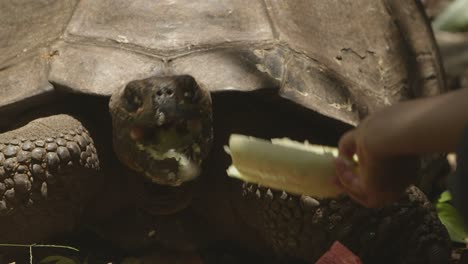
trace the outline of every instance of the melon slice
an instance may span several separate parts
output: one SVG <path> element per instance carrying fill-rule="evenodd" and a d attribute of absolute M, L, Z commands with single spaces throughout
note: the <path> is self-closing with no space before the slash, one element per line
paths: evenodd
<path fill-rule="evenodd" d="M 231 177 L 237 178 L 244 181 L 257 184 L 279 190 L 284 190 L 290 193 L 301 195 L 307 195 L 317 197 L 333 197 L 338 195 L 342 192 L 333 182 L 333 178 L 335 174 L 334 160 L 338 155 L 338 151 L 336 148 L 310 144 L 308 142 L 302 143 L 285 138 L 268 140 L 237 134 L 232 134 L 229 140 L 229 147 L 225 148 L 232 158 L 232 164 L 227 170 L 227 174 Z"/>

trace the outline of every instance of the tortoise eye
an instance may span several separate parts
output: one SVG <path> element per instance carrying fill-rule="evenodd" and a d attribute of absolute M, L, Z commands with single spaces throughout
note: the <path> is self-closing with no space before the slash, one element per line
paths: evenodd
<path fill-rule="evenodd" d="M 143 103 L 142 96 L 137 86 L 130 84 L 125 88 L 124 95 L 125 100 L 126 104 L 126 107 L 128 111 L 133 112 L 137 111 L 142 105 Z"/>

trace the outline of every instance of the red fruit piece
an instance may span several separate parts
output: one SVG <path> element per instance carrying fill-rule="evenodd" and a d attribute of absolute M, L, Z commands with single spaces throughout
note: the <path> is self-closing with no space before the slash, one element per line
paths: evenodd
<path fill-rule="evenodd" d="M 335 241 L 331 247 L 315 264 L 362 264 L 361 259 L 339 242 Z"/>

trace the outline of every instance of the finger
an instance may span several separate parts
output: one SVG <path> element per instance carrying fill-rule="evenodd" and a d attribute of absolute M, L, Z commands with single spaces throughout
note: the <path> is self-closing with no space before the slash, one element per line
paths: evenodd
<path fill-rule="evenodd" d="M 344 192 L 355 202 L 365 207 L 368 207 L 368 199 L 366 195 L 362 193 L 355 192 L 355 191 L 346 187 L 340 182 L 339 185 Z"/>
<path fill-rule="evenodd" d="M 337 177 L 340 181 L 341 189 L 345 192 L 356 202 L 367 208 L 379 208 L 387 205 L 395 201 L 395 197 L 372 191 L 374 189 L 366 188 L 361 178 L 353 172 L 348 171 Z"/>
<path fill-rule="evenodd" d="M 355 165 L 346 158 L 344 157 L 337 157 L 334 161 L 335 169 L 336 171 L 336 175 L 343 175 L 344 173 L 349 171 L 352 172 L 355 170 Z"/>
<path fill-rule="evenodd" d="M 367 196 L 364 190 L 361 179 L 351 171 L 347 171 L 342 174 L 343 175 L 337 175 L 343 190 L 347 193 L 354 199 L 360 202 L 361 203 L 365 203 L 367 200 Z"/>
<path fill-rule="evenodd" d="M 369 208 L 374 208 L 375 206 L 369 198 L 369 196 L 364 193 L 358 193 L 351 189 L 348 189 L 342 185 L 340 186 L 343 186 L 342 189 L 353 201 L 359 204 L 364 207 Z"/>
<path fill-rule="evenodd" d="M 348 159 L 352 159 L 353 156 L 356 152 L 356 141 L 355 137 L 356 133 L 354 128 L 353 130 L 346 132 L 340 139 L 338 143 L 338 145 L 339 151 L 341 155 L 348 158 Z"/>
<path fill-rule="evenodd" d="M 350 162 L 345 159 L 339 157 L 335 160 L 336 176 L 336 180 L 339 182 L 335 184 L 338 186 L 351 197 L 351 199 L 364 206 L 368 204 L 368 197 L 364 191 L 363 185 L 359 176 L 355 174 L 354 166 Z"/>
<path fill-rule="evenodd" d="M 353 187 L 353 181 L 357 180 L 358 176 L 354 174 L 353 169 L 353 168 L 347 160 L 343 158 L 339 157 L 337 158 L 336 158 L 334 162 L 335 166 L 335 174 L 336 178 L 335 181 L 338 181 L 338 185 L 348 190 L 352 190 L 355 191 Z"/>

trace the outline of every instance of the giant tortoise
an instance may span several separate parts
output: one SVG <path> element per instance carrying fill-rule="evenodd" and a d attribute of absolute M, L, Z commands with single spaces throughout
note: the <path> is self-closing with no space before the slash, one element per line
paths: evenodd
<path fill-rule="evenodd" d="M 0 5 L 0 117 L 0 243 L 43 243 L 77 232 L 82 226 L 93 226 L 97 233 L 123 252 L 165 249 L 212 252 L 235 248 L 253 255 L 273 259 L 313 263 L 338 239 L 368 263 L 444 263 L 450 254 L 447 234 L 426 197 L 415 187 L 410 187 L 399 203 L 380 209 L 364 209 L 345 196 L 329 199 L 293 195 L 228 178 L 225 173 L 230 161 L 223 149 L 230 133 L 242 133 L 265 138 L 284 137 L 330 145 L 336 144 L 339 135 L 370 113 L 401 100 L 444 93 L 443 77 L 432 34 L 419 2 L 414 0 L 353 0 L 341 1 L 319 0 L 215 0 L 194 1 L 182 0 L 81 0 L 1 0 Z"/>

